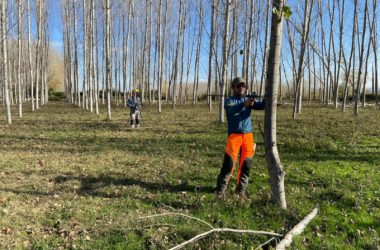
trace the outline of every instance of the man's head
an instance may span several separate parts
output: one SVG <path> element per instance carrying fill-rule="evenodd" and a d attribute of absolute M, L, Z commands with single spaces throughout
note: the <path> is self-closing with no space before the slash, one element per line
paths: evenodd
<path fill-rule="evenodd" d="M 136 96 L 136 91 L 134 90 L 132 90 L 132 96 Z"/>
<path fill-rule="evenodd" d="M 233 95 L 240 96 L 244 94 L 246 90 L 246 84 L 244 79 L 240 77 L 234 78 L 231 84 L 232 91 Z"/>

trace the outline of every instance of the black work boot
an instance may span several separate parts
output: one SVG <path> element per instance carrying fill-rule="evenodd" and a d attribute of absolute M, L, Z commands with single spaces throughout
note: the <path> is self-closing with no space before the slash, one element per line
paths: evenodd
<path fill-rule="evenodd" d="M 250 170 L 252 162 L 252 158 L 249 158 L 245 159 L 241 167 L 240 172 L 240 176 L 236 189 L 236 193 L 243 198 L 245 198 L 247 195 L 246 189 L 247 189 L 249 177 Z"/>
<path fill-rule="evenodd" d="M 233 168 L 234 162 L 234 161 L 229 155 L 225 153 L 224 160 L 221 170 L 221 171 L 217 179 L 217 184 L 215 190 L 215 194 L 218 196 L 223 196 L 224 193 L 227 187 L 229 177 Z"/>

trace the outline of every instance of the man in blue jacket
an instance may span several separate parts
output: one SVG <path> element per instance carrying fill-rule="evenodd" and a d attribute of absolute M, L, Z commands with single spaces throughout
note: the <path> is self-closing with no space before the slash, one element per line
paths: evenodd
<path fill-rule="evenodd" d="M 134 90 L 132 91 L 132 95 L 128 100 L 128 106 L 130 109 L 130 124 L 131 128 L 133 128 L 135 127 L 134 122 L 135 119 L 136 121 L 136 127 L 140 127 L 140 120 L 142 105 L 140 97 L 138 97 L 136 91 Z"/>
<path fill-rule="evenodd" d="M 225 150 L 224 161 L 219 175 L 217 179 L 217 184 L 215 192 L 219 196 L 223 195 L 225 191 L 240 152 L 240 161 L 237 180 L 236 192 L 240 195 L 244 197 L 246 192 L 252 160 L 255 150 L 255 145 L 252 130 L 251 109 L 262 110 L 265 108 L 265 102 L 258 102 L 251 98 L 245 97 L 244 95 L 246 91 L 246 84 L 243 78 L 238 77 L 233 80 L 231 86 L 233 95 L 225 100 L 224 105 L 226 112 L 228 124 L 228 137 Z"/>

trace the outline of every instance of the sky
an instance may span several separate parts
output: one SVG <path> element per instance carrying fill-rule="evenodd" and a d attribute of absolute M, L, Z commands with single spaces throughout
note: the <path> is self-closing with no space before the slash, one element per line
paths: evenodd
<path fill-rule="evenodd" d="M 53 1 L 49 1 L 50 6 L 49 6 L 51 11 L 49 15 L 49 19 L 51 39 L 51 47 L 56 50 L 62 53 L 63 53 L 63 48 L 62 27 L 62 22 L 60 14 L 59 15 L 60 11 L 59 0 L 55 0 Z"/>

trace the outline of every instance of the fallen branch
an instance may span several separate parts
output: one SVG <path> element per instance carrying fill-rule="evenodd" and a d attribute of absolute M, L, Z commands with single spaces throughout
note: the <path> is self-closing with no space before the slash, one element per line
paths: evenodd
<path fill-rule="evenodd" d="M 293 237 L 302 233 L 309 222 L 317 215 L 318 209 L 319 208 L 314 208 L 308 215 L 291 230 L 285 235 L 285 236 L 279 243 L 276 247 L 276 250 L 282 250 L 289 246 L 292 242 Z"/>
<path fill-rule="evenodd" d="M 263 246 L 265 246 L 271 242 L 271 241 L 276 240 L 278 239 L 275 237 L 273 237 L 264 243 L 260 245 L 256 248 L 254 249 L 256 250 L 258 250 L 262 249 Z"/>
<path fill-rule="evenodd" d="M 187 245 L 205 237 L 210 234 L 217 232 L 223 232 L 242 233 L 257 234 L 273 236 L 280 237 L 282 237 L 282 235 L 276 233 L 263 231 L 247 230 L 243 230 L 227 228 L 215 228 L 213 229 L 198 235 L 172 248 L 169 249 L 171 250 L 175 250 L 180 249 Z"/>
<path fill-rule="evenodd" d="M 170 227 L 174 227 L 177 225 L 169 224 L 154 224 L 152 225 L 143 226 L 139 227 L 131 228 L 127 228 L 124 230 L 130 231 L 134 230 L 138 230 L 150 228 L 157 227 L 165 227 L 163 226 Z"/>
<path fill-rule="evenodd" d="M 184 214 L 178 213 L 161 213 L 163 214 L 159 214 L 148 216 L 136 218 L 139 219 L 144 219 L 158 217 L 172 215 L 180 216 L 196 220 L 203 223 L 204 224 L 205 224 L 211 228 L 214 229 L 214 227 L 212 225 L 205 221 L 201 219 Z"/>

